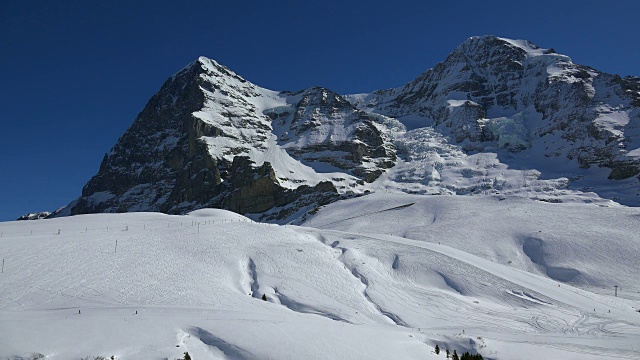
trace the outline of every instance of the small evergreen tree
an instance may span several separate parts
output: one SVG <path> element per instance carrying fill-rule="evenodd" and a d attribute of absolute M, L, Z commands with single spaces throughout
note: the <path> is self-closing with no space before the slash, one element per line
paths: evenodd
<path fill-rule="evenodd" d="M 478 354 L 475 354 L 473 355 L 467 351 L 461 355 L 460 360 L 483 360 L 483 359 L 482 355 Z"/>
<path fill-rule="evenodd" d="M 267 299 L 266 294 L 263 294 L 261 298 L 263 301 L 267 301 Z"/>
<path fill-rule="evenodd" d="M 440 353 L 440 349 L 438 345 L 436 343 L 435 349 L 435 353 L 438 354 Z"/>
<path fill-rule="evenodd" d="M 454 348 L 453 357 L 452 355 L 452 360 L 460 360 L 458 355 L 455 349 Z"/>
<path fill-rule="evenodd" d="M 185 351 L 183 360 L 191 360 L 191 358 L 188 352 L 186 352 Z"/>
<path fill-rule="evenodd" d="M 447 348 L 446 350 L 446 357 L 447 359 L 450 358 L 450 352 Z"/>

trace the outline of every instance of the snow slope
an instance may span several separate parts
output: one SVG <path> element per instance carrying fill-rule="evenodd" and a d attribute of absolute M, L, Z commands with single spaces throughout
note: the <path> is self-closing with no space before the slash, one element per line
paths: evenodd
<path fill-rule="evenodd" d="M 305 226 L 359 233 L 387 234 L 425 242 L 443 244 L 478 256 L 488 260 L 595 291 L 609 293 L 614 284 L 625 284 L 625 295 L 640 300 L 640 280 L 637 276 L 637 263 L 640 256 L 640 237 L 637 232 L 640 225 L 640 209 L 621 206 L 604 206 L 600 204 L 556 203 L 539 202 L 513 197 L 484 196 L 464 197 L 410 195 L 401 193 L 389 194 L 378 193 L 328 205 L 304 223 Z M 395 208 L 407 204 L 412 206 Z"/>
<path fill-rule="evenodd" d="M 245 217 L 221 210 L 205 209 L 181 216 L 146 213 L 84 215 L 33 222 L 0 222 L 0 255 L 5 261 L 0 280 L 0 358 L 36 358 L 65 359 L 102 356 L 129 359 L 180 358 L 186 350 L 195 359 L 445 359 L 433 352 L 433 346 L 480 353 L 488 359 L 533 359 L 540 352 L 557 359 L 637 358 L 640 321 L 637 302 L 629 293 L 639 285 L 629 269 L 622 269 L 638 255 L 638 240 L 631 232 L 640 214 L 635 209 L 512 201 L 508 204 L 489 197 L 423 197 L 393 194 L 377 194 L 328 205 L 302 227 L 255 223 Z M 533 265 L 528 270 L 521 249 L 519 262 L 504 264 L 506 258 L 517 260 L 515 240 L 506 235 L 520 232 L 525 235 L 550 213 L 544 206 L 558 206 L 558 219 L 542 229 L 549 237 L 537 235 L 542 244 L 541 263 L 549 267 L 573 266 L 591 279 L 609 277 L 623 279 L 620 298 L 575 281 L 577 287 L 554 280 Z M 563 231 L 572 232 L 579 228 L 595 229 L 594 215 L 601 216 L 618 231 L 607 244 L 608 253 L 619 258 L 619 265 L 579 236 L 559 240 L 569 215 L 575 224 Z M 549 257 L 546 246 L 561 246 L 564 241 L 574 247 L 575 258 L 563 255 Z M 504 220 L 504 207 L 516 218 L 525 216 L 532 225 Z M 484 232 L 503 235 L 504 241 L 487 242 Z M 430 223 L 435 224 L 428 236 L 420 237 Z M 412 203 L 416 204 L 373 214 L 366 214 Z M 536 258 L 535 241 L 532 250 L 525 251 Z"/>

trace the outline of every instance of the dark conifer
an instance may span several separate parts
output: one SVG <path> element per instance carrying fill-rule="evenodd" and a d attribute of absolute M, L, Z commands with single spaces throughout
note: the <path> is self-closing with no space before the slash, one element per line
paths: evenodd
<path fill-rule="evenodd" d="M 440 349 L 438 345 L 436 343 L 435 349 L 435 353 L 438 354 L 440 353 Z"/>

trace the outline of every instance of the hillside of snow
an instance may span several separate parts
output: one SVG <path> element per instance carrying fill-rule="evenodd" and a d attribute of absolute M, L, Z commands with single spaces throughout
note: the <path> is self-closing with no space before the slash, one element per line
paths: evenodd
<path fill-rule="evenodd" d="M 146 213 L 80 215 L 39 221 L 0 223 L 0 257 L 4 260 L 0 281 L 0 359 L 75 359 L 113 356 L 117 359 L 179 359 L 187 352 L 195 359 L 445 359 L 444 349 L 478 352 L 488 359 L 538 359 L 541 354 L 550 359 L 638 358 L 640 331 L 640 280 L 634 277 L 640 246 L 637 230 L 640 212 L 634 208 L 598 206 L 594 204 L 549 204 L 536 201 L 487 197 L 445 197 L 379 193 L 326 205 L 301 226 L 258 223 L 225 210 L 203 209 L 182 216 Z M 612 285 L 620 285 L 618 297 L 614 297 Z M 434 354 L 436 343 L 444 352 Z"/>
<path fill-rule="evenodd" d="M 601 204 L 551 203 L 513 197 L 481 196 L 466 197 L 410 195 L 401 193 L 377 193 L 324 206 L 316 215 L 306 221 L 303 225 L 324 230 L 336 230 L 361 234 L 369 233 L 390 235 L 428 243 L 445 245 L 506 266 L 541 275 L 557 281 L 601 293 L 610 293 L 614 285 L 622 285 L 626 297 L 640 300 L 640 279 L 637 275 L 637 263 L 640 257 L 640 237 L 637 232 L 640 225 L 640 209 L 621 206 L 605 206 Z"/>

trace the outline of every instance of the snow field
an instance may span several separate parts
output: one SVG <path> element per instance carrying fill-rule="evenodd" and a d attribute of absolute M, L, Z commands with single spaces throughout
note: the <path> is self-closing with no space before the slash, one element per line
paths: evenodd
<path fill-rule="evenodd" d="M 640 225 L 640 210 L 621 206 L 603 207 L 592 204 L 553 204 L 524 199 L 487 196 L 462 197 L 440 196 L 427 197 L 415 195 L 378 193 L 328 205 L 322 208 L 318 214 L 305 222 L 305 226 L 361 233 L 387 234 L 451 246 L 486 259 L 582 287 L 600 291 L 604 285 L 609 289 L 606 293 L 612 293 L 614 282 L 626 289 L 625 296 L 640 299 L 640 281 L 637 276 L 637 261 L 640 254 L 640 237 L 637 232 Z M 413 205 L 388 211 L 381 211 L 407 204 Z"/>
<path fill-rule="evenodd" d="M 437 359 L 432 347 L 478 352 L 491 359 L 533 359 L 541 353 L 555 359 L 637 358 L 637 340 L 640 336 L 640 315 L 630 290 L 638 284 L 628 263 L 637 257 L 637 238 L 632 237 L 638 217 L 636 208 L 601 208 L 594 205 L 547 204 L 519 199 L 498 200 L 491 197 L 429 197 L 400 194 L 375 194 L 327 205 L 302 226 L 255 223 L 240 215 L 217 209 L 203 209 L 184 216 L 143 213 L 86 215 L 48 220 L 0 223 L 0 257 L 5 259 L 4 273 L 0 274 L 0 324 L 6 324 L 0 332 L 0 360 L 39 352 L 51 360 L 114 355 L 118 359 L 177 359 L 187 350 L 194 359 Z M 607 278 L 622 279 L 621 297 L 594 293 L 596 281 Z M 573 269 L 581 273 L 569 284 L 550 277 L 549 268 Z M 606 223 L 612 229 L 607 246 L 589 245 L 600 233 L 589 234 Z M 597 253 L 605 249 L 619 261 Z M 540 222 L 545 222 L 542 235 L 538 234 Z"/>
<path fill-rule="evenodd" d="M 362 296 L 362 285 L 337 259 L 339 252 L 292 228 L 266 224 L 256 224 L 239 215 L 219 210 L 203 210 L 188 216 L 171 216 L 152 213 L 87 215 L 36 222 L 10 222 L 1 225 L 3 233 L 1 255 L 6 261 L 0 289 L 0 322 L 11 325 L 0 332 L 0 358 L 38 353 L 57 359 L 112 355 L 124 359 L 178 358 L 186 350 L 197 359 L 307 358 L 311 359 L 368 357 L 373 358 L 415 358 L 429 353 L 429 347 L 410 330 L 380 326 L 388 322 Z M 259 300 L 265 293 L 270 302 Z"/>

